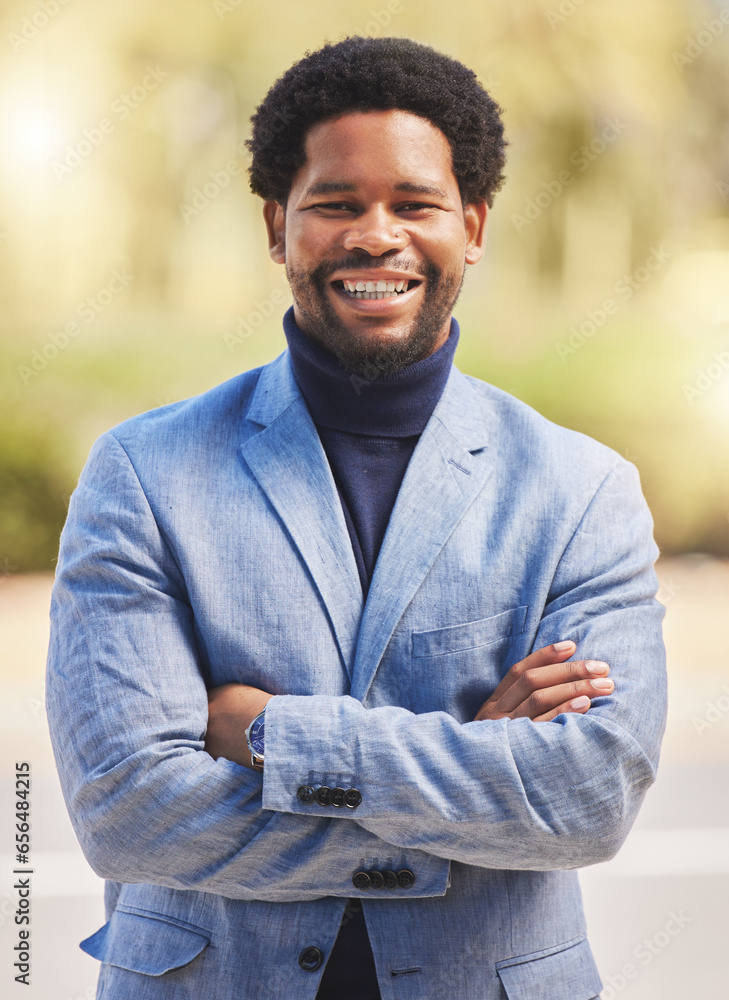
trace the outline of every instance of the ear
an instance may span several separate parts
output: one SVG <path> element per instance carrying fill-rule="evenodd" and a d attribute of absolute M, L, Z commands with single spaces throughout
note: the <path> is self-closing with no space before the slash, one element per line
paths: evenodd
<path fill-rule="evenodd" d="M 285 208 L 279 203 L 272 200 L 266 200 L 263 206 L 263 214 L 268 236 L 269 254 L 274 262 L 284 264 L 285 260 Z"/>
<path fill-rule="evenodd" d="M 488 212 L 488 207 L 485 201 L 466 203 L 464 210 L 464 221 L 467 239 L 465 260 L 467 264 L 475 264 L 482 258 L 484 250 Z"/>

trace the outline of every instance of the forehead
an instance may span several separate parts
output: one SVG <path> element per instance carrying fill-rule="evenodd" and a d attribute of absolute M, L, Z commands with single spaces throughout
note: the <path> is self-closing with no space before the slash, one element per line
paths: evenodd
<path fill-rule="evenodd" d="M 357 186 L 377 182 L 396 186 L 402 183 L 457 190 L 457 182 L 452 170 L 452 159 L 450 146 L 444 134 L 429 121 L 409 112 L 397 110 L 354 112 L 315 125 L 308 132 L 305 143 L 306 162 L 295 178 L 294 187 L 307 190 L 316 185 L 320 187 L 327 182 Z"/>

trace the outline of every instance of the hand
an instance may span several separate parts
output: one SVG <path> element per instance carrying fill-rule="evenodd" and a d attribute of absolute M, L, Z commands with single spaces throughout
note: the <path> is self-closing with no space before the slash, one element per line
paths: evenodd
<path fill-rule="evenodd" d="M 204 749 L 214 758 L 223 757 L 252 769 L 252 762 L 245 735 L 245 731 L 256 716 L 262 712 L 272 695 L 248 685 L 234 683 L 230 683 L 212 689 L 208 692 L 209 712 Z"/>
<path fill-rule="evenodd" d="M 583 714 L 590 708 L 590 698 L 610 694 L 615 686 L 607 677 L 610 668 L 606 663 L 590 660 L 563 662 L 576 648 L 573 641 L 565 641 L 548 646 L 536 651 L 512 666 L 493 693 L 482 706 L 476 716 L 474 721 L 527 717 L 537 722 L 549 721 L 564 712 Z"/>

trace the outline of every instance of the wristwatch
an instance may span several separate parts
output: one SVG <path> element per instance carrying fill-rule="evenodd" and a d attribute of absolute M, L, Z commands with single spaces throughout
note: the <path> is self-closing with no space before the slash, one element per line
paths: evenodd
<path fill-rule="evenodd" d="M 264 765 L 264 723 L 265 709 L 259 715 L 254 718 L 245 733 L 247 744 L 251 754 L 253 768 L 262 772 Z"/>

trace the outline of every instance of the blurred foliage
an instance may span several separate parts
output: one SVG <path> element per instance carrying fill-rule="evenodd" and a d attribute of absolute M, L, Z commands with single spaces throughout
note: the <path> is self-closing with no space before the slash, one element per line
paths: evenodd
<path fill-rule="evenodd" d="M 63 463 L 44 430 L 30 428 L 26 422 L 8 415 L 3 421 L 4 435 L 8 435 L 0 452 L 0 552 L 8 553 L 2 562 L 2 573 L 23 569 L 48 568 L 58 548 L 58 537 L 66 515 L 66 496 L 69 482 L 68 465 Z"/>
<path fill-rule="evenodd" d="M 31 0 L 3 0 L 0 30 L 7 43 L 0 64 L 0 484 L 0 563 L 30 569 L 51 568 L 68 499 L 93 438 L 128 415 L 195 393 L 275 356 L 285 345 L 279 321 L 286 304 L 271 307 L 271 293 L 285 287 L 283 271 L 268 260 L 259 202 L 247 192 L 244 148 L 249 116 L 273 80 L 306 51 L 351 33 L 407 35 L 445 51 L 469 64 L 503 107 L 509 143 L 508 180 L 491 213 L 486 261 L 470 271 L 457 312 L 464 333 L 456 361 L 462 369 L 500 385 L 557 421 L 597 437 L 637 463 L 655 519 L 659 543 L 669 551 L 702 550 L 729 555 L 729 371 L 720 364 L 729 347 L 729 35 L 718 0 L 517 0 L 487 7 L 472 0 L 445 9 L 433 0 L 403 0 L 389 7 L 380 0 L 281 0 L 274 8 L 229 0 L 73 1 L 45 20 Z M 243 323 L 249 334 L 229 349 L 223 337 Z"/>

